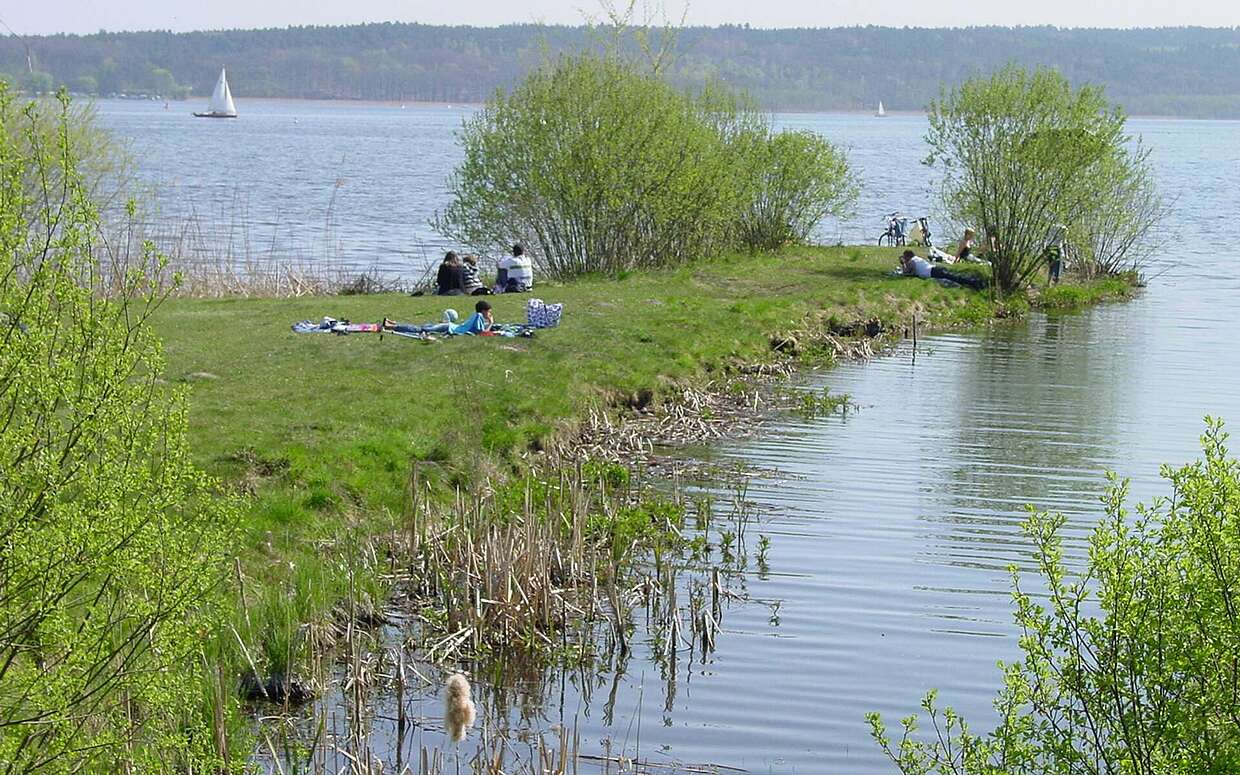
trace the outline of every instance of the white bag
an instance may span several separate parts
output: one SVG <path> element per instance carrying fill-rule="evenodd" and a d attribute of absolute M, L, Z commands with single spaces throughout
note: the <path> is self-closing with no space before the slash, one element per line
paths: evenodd
<path fill-rule="evenodd" d="M 561 318 L 563 307 L 562 303 L 546 304 L 541 299 L 533 298 L 527 301 L 527 325 L 536 328 L 548 328 L 557 326 Z"/>

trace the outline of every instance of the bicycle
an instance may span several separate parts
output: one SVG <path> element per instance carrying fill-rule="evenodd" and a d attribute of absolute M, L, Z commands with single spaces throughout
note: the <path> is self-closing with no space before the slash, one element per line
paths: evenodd
<path fill-rule="evenodd" d="M 913 231 L 914 239 L 913 244 L 928 247 L 931 243 L 931 234 L 927 217 L 910 218 L 898 212 L 894 212 L 885 216 L 886 230 L 878 236 L 877 244 L 881 247 L 885 244 L 890 247 L 906 245 L 910 232 L 909 225 L 911 220 L 915 222 Z"/>

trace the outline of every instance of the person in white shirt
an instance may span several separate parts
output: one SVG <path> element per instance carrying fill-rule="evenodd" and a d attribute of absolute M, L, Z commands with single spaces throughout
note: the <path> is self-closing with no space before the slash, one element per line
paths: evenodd
<path fill-rule="evenodd" d="M 942 267 L 934 266 L 927 260 L 918 256 L 912 250 L 905 250 L 900 259 L 902 273 L 907 276 L 915 276 L 922 279 L 943 279 L 979 290 L 985 288 L 985 281 L 981 278 L 967 274 L 951 272 Z"/>
<path fill-rule="evenodd" d="M 497 264 L 498 268 L 497 289 L 501 292 L 522 292 L 531 290 L 533 286 L 533 265 L 520 243 L 512 245 L 512 255 L 500 260 Z"/>

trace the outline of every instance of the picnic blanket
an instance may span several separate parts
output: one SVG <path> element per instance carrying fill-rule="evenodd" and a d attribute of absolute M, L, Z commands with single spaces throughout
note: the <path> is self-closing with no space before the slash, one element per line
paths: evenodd
<path fill-rule="evenodd" d="M 293 324 L 291 329 L 296 333 L 334 333 L 339 335 L 354 333 L 375 333 L 381 330 L 380 324 L 374 323 L 352 323 L 347 320 L 339 320 L 325 315 L 320 321 L 303 320 Z"/>
<path fill-rule="evenodd" d="M 476 313 L 462 323 L 443 322 L 420 324 L 398 324 L 385 330 L 380 323 L 355 323 L 326 316 L 317 321 L 307 319 L 294 323 L 291 328 L 294 333 L 333 333 L 339 335 L 359 333 L 385 333 L 427 341 L 434 341 L 434 335 L 459 336 L 497 336 L 513 338 L 518 337 L 533 337 L 536 326 L 525 324 L 495 324 L 489 330 L 485 330 L 485 322 L 481 314 Z M 444 320 L 455 320 L 454 316 Z"/>

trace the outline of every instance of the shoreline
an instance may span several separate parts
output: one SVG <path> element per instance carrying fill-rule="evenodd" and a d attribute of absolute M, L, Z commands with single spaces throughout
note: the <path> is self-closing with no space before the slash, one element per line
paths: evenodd
<path fill-rule="evenodd" d="M 796 410 L 803 393 L 784 387 L 798 374 L 893 347 L 908 337 L 915 317 L 919 335 L 983 325 L 1012 311 L 981 293 L 888 274 L 899 249 L 855 247 L 790 249 L 776 256 L 732 256 L 673 270 L 536 287 L 535 293 L 491 298 L 500 321 L 519 317 L 531 295 L 566 304 L 562 323 L 530 340 L 464 337 L 424 344 L 393 336 L 292 334 L 287 326 L 304 317 L 433 319 L 448 303 L 459 308 L 469 300 L 387 294 L 286 299 L 171 299 L 158 314 L 154 328 L 164 337 L 168 380 L 187 384 L 194 456 L 230 489 L 250 494 L 233 587 L 244 577 L 234 625 L 257 654 L 272 652 L 249 622 L 285 621 L 281 600 L 293 600 L 298 629 L 338 633 L 356 618 L 381 621 L 393 592 L 383 581 L 387 562 L 357 564 L 357 546 L 381 547 L 404 533 L 412 491 L 434 501 L 492 492 L 490 504 L 512 499 L 498 495 L 533 479 L 553 481 L 601 465 L 625 479 L 648 462 L 654 444 L 682 445 L 728 437 L 774 411 Z M 302 673 L 334 647 L 335 637 L 322 637 L 286 665 L 259 664 L 265 674 Z M 1132 295 L 1126 284 L 1067 285 L 1068 297 L 1086 305 Z M 832 410 L 831 397 L 823 395 L 809 409 Z M 247 675 L 253 668 L 240 662 L 226 668 Z M 359 604 L 354 597 L 359 586 L 370 591 Z"/>
<path fill-rule="evenodd" d="M 296 105 L 309 105 L 328 108 L 365 107 L 402 109 L 460 109 L 478 110 L 486 106 L 486 102 L 458 102 L 407 100 L 379 100 L 358 98 L 250 97 L 241 95 L 235 97 L 240 110 L 245 104 Z M 842 109 L 763 108 L 772 115 L 839 116 L 881 118 L 874 115 L 874 108 Z M 1240 117 L 1213 117 L 1173 114 L 1132 113 L 1127 115 L 1131 120 L 1148 121 L 1207 122 L 1240 123 Z M 149 103 L 162 109 L 163 100 L 81 95 L 78 97 L 94 103 L 108 102 L 144 104 Z M 924 118 L 927 114 L 921 110 L 900 110 L 888 109 L 884 118 Z M 211 94 L 194 95 L 181 99 L 166 100 L 175 106 L 208 101 Z"/>

